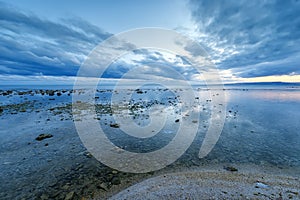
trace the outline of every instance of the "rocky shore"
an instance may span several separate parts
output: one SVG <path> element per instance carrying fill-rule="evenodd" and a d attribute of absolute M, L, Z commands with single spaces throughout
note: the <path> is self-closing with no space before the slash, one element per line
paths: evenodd
<path fill-rule="evenodd" d="M 146 195 L 150 199 L 156 197 L 170 199 L 175 198 L 179 199 L 204 197 L 202 199 L 209 198 L 212 193 L 215 199 L 229 198 L 240 199 L 299 199 L 299 161 L 298 140 L 287 133 L 282 132 L 280 127 L 269 126 L 267 122 L 254 122 L 258 117 L 249 115 L 252 108 L 244 107 L 250 103 L 239 100 L 229 104 L 226 111 L 226 123 L 219 142 L 209 156 L 203 159 L 198 158 L 199 145 L 203 141 L 203 136 L 208 127 L 211 108 L 218 105 L 212 105 L 211 100 L 200 95 L 208 90 L 199 90 L 199 95 L 194 100 L 201 115 L 199 119 L 189 123 L 200 123 L 198 136 L 185 154 L 173 164 L 164 169 L 154 172 L 142 174 L 134 174 L 121 172 L 110 168 L 97 161 L 84 147 L 76 131 L 74 124 L 77 120 L 83 120 L 90 105 L 83 102 L 75 102 L 79 105 L 74 117 L 72 109 L 72 94 L 86 92 L 83 90 L 64 89 L 66 90 L 0 90 L 0 181 L 2 185 L 0 189 L 0 199 L 106 199 L 110 197 L 114 199 L 140 199 L 141 195 Z M 185 117 L 180 111 L 177 96 L 164 89 L 133 90 L 116 91 L 108 90 L 97 90 L 95 100 L 96 119 L 109 134 L 110 139 L 119 146 L 129 151 L 151 151 L 166 145 L 168 141 L 174 137 L 174 131 Z M 129 138 L 120 134 L 120 125 L 113 120 L 112 115 L 122 113 L 129 110 L 129 116 L 133 118 L 137 124 L 142 125 L 149 123 L 149 110 L 154 104 L 167 108 L 162 110 L 171 116 L 168 120 L 169 125 L 160 133 L 161 138 L 157 140 L 153 139 L 150 144 L 137 140 L 128 145 Z M 128 102 L 121 99 L 118 105 L 110 105 L 110 97 L 113 92 L 117 95 L 134 93 L 135 99 Z M 239 98 L 247 96 L 249 90 L 238 90 Z M 213 95 L 217 95 L 218 91 L 213 91 Z M 266 102 L 265 109 L 271 103 Z M 276 110 L 276 106 L 270 110 Z M 267 134 L 272 131 L 272 135 Z"/>

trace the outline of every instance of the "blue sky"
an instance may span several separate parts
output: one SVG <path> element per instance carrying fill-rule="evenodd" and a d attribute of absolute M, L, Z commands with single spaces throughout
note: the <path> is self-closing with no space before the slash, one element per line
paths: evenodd
<path fill-rule="evenodd" d="M 269 1 L 230 1 L 215 0 L 205 1 L 193 0 L 189 1 L 185 0 L 144 1 L 132 0 L 124 1 L 118 0 L 93 0 L 85 2 L 77 0 L 53 1 L 47 0 L 11 0 L 0 2 L 0 84 L 5 84 L 21 82 L 66 82 L 73 80 L 81 64 L 93 48 L 102 41 L 114 34 L 131 29 L 146 27 L 157 27 L 173 29 L 194 39 L 204 47 L 219 70 L 224 82 L 288 81 L 293 82 L 300 82 L 300 1 L 295 0 Z M 150 62 L 168 63 L 185 75 L 187 79 L 191 79 L 194 72 L 191 68 L 175 55 L 163 54 L 152 52 L 145 52 L 131 55 L 134 62 L 128 62 L 129 58 L 122 59 L 114 64 L 111 68 L 111 72 L 106 74 L 106 78 L 116 78 L 118 73 L 125 72 L 134 64 L 141 64 L 145 65 Z M 154 75 L 164 77 L 165 73 L 159 74 Z"/>

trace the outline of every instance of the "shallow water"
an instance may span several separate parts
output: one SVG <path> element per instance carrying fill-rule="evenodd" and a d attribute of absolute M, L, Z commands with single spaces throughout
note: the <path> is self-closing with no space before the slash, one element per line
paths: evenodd
<path fill-rule="evenodd" d="M 100 190 L 104 193 L 112 191 L 116 187 L 114 179 L 118 178 L 122 184 L 126 182 L 129 184 L 153 174 L 137 176 L 120 172 L 116 173 L 93 158 L 84 147 L 77 134 L 71 112 L 71 106 L 72 96 L 67 88 L 67 91 L 60 96 L 52 96 L 37 94 L 18 95 L 16 91 L 9 95 L 0 95 L 0 105 L 3 110 L 0 116 L 0 154 L 1 160 L 0 167 L 1 181 L 0 195 L 3 199 L 28 198 L 41 199 L 43 194 L 50 198 L 63 199 L 68 192 L 76 190 L 78 198 L 82 196 L 92 197 L 95 190 Z M 238 166 L 242 163 L 293 169 L 295 173 L 299 173 L 300 159 L 300 90 L 296 88 L 266 88 L 249 87 L 245 88 L 225 88 L 227 106 L 226 115 L 225 124 L 218 142 L 207 156 L 201 159 L 198 156 L 199 150 L 208 128 L 213 106 L 209 100 L 210 96 L 219 92 L 195 88 L 195 97 L 201 98 L 193 100 L 195 105 L 194 110 L 199 116 L 198 120 L 199 126 L 196 136 L 192 144 L 184 154 L 166 169 L 173 170 L 220 163 L 229 164 Z M 176 93 L 167 90 L 155 88 L 144 88 L 142 95 L 135 91 L 126 89 L 114 92 L 116 96 L 129 96 L 133 93 L 130 103 L 119 97 L 119 105 L 125 104 L 130 111 L 119 107 L 112 109 L 102 106 L 96 111 L 99 123 L 112 143 L 124 150 L 141 153 L 155 151 L 165 146 L 174 138 L 182 120 L 186 120 Z M 136 126 L 147 127 L 151 122 L 151 111 L 159 121 L 165 122 L 162 129 L 156 130 L 152 125 L 150 133 L 157 132 L 153 137 L 143 138 L 136 138 L 123 132 L 122 128 L 113 128 L 109 125 L 115 122 L 114 116 L 132 119 Z M 100 89 L 95 95 L 97 104 L 108 105 L 112 94 L 111 90 Z M 54 137 L 40 142 L 34 139 L 41 133 L 51 133 Z M 101 189 L 100 184 L 106 184 L 107 190 Z M 155 109 L 151 110 L 155 105 L 160 105 Z M 137 177 L 133 182 L 133 177 Z M 136 131 L 133 127 L 132 132 Z"/>

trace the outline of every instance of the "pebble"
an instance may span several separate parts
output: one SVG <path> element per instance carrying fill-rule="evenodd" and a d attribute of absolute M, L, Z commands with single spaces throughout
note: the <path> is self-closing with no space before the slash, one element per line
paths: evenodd
<path fill-rule="evenodd" d="M 65 200 L 70 200 L 74 198 L 75 193 L 76 192 L 72 191 L 70 192 L 65 196 Z"/>
<path fill-rule="evenodd" d="M 115 123 L 114 124 L 110 124 L 110 127 L 117 128 L 121 127 L 120 126 L 119 124 Z"/>
<path fill-rule="evenodd" d="M 259 188 L 266 189 L 270 187 L 266 184 L 259 182 L 258 181 L 255 185 L 255 188 Z"/>
<path fill-rule="evenodd" d="M 112 184 L 115 185 L 119 185 L 121 182 L 119 178 L 115 176 L 114 176 L 111 181 Z"/>
<path fill-rule="evenodd" d="M 107 185 L 105 183 L 101 183 L 99 186 L 100 188 L 106 191 L 108 190 Z"/>
<path fill-rule="evenodd" d="M 41 141 L 45 139 L 53 137 L 53 135 L 51 134 L 41 134 L 37 137 L 36 138 L 37 141 Z"/>
<path fill-rule="evenodd" d="M 49 199 L 49 196 L 45 194 L 42 194 L 40 198 L 41 200 L 45 200 Z"/>
<path fill-rule="evenodd" d="M 234 167 L 230 166 L 224 166 L 224 169 L 228 171 L 234 172 L 238 171 L 238 169 Z"/>

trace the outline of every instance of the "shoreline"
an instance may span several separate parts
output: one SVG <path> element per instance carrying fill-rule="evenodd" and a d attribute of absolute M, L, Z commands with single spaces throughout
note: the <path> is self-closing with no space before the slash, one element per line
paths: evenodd
<path fill-rule="evenodd" d="M 222 164 L 216 164 L 198 168 L 190 169 L 178 172 L 162 173 L 154 177 L 142 181 L 110 197 L 111 200 L 116 199 L 173 199 L 238 199 L 300 199 L 300 184 L 300 173 L 296 173 L 292 170 L 286 170 L 275 167 L 268 166 L 266 167 L 248 164 L 237 164 L 233 165 L 239 170 L 236 172 L 232 172 L 222 169 Z M 101 199 L 104 197 L 96 197 L 95 199 Z"/>
<path fill-rule="evenodd" d="M 136 187 L 141 188 L 140 184 L 149 179 L 157 177 L 164 187 L 168 187 L 168 182 L 172 183 L 174 176 L 180 178 L 182 173 L 193 173 L 200 177 L 205 176 L 204 182 L 211 184 L 209 180 L 216 178 L 213 174 L 219 175 L 225 183 L 232 184 L 223 178 L 230 176 L 246 177 L 251 172 L 253 177 L 263 174 L 268 174 L 276 180 L 276 175 L 282 175 L 282 179 L 300 175 L 297 132 L 297 123 L 288 123 L 293 125 L 289 132 L 281 131 L 286 129 L 285 123 L 278 127 L 274 127 L 273 117 L 271 124 L 266 123 L 269 118 L 259 118 L 255 116 L 250 116 L 261 102 L 264 112 L 269 111 L 271 116 L 278 116 L 278 121 L 282 122 L 281 106 L 288 104 L 286 115 L 287 120 L 290 113 L 294 114 L 293 120 L 298 119 L 297 111 L 299 91 L 293 96 L 283 96 L 286 104 L 277 103 L 278 93 L 257 100 L 258 96 L 251 96 L 247 90 L 241 90 L 234 94 L 238 99 L 230 104 L 226 117 L 227 120 L 219 142 L 211 153 L 204 160 L 197 157 L 203 134 L 207 129 L 210 110 L 213 105 L 204 98 L 204 102 L 199 102 L 199 109 L 201 113 L 199 132 L 195 141 L 184 155 L 171 165 L 161 170 L 144 174 L 133 174 L 120 172 L 103 165 L 92 156 L 83 145 L 76 131 L 72 111 L 71 98 L 72 90 L 37 90 L 5 92 L 0 90 L 0 97 L 3 101 L 0 105 L 0 148 L 0 179 L 3 184 L 0 190 L 0 196 L 4 199 L 63 199 L 67 198 L 76 199 L 106 199 L 113 196 L 129 187 Z M 110 126 L 113 120 L 111 115 L 122 112 L 122 108 L 113 112 L 106 102 L 112 90 L 99 90 L 95 100 L 98 104 L 97 120 L 107 130 L 113 141 L 125 148 L 127 144 L 136 144 L 124 136 L 120 137 L 120 129 Z M 136 106 L 131 109 L 135 117 L 136 122 L 146 123 L 148 119 L 145 114 L 150 107 L 142 97 L 162 94 L 167 91 L 153 89 L 143 93 L 136 91 L 137 104 L 145 107 Z M 177 123 L 173 123 L 178 115 L 169 112 L 170 116 L 169 125 L 161 133 L 161 137 L 150 145 L 150 151 L 153 146 L 161 147 L 172 137 L 172 129 Z M 177 100 L 173 97 L 165 96 L 161 103 L 167 106 L 176 107 Z M 39 141 L 35 138 L 42 134 L 50 137 Z M 239 172 L 228 172 L 225 168 L 235 167 Z M 256 98 L 256 102 L 250 105 L 247 98 Z M 136 146 L 135 151 L 148 146 Z M 164 179 L 164 175 L 170 176 L 169 181 Z M 253 181 L 246 186 L 252 189 Z M 82 114 L 84 118 L 85 111 L 83 106 Z M 206 91 L 200 90 L 198 96 Z M 247 101 L 239 100 L 245 97 Z M 241 163 L 256 163 L 251 165 Z M 278 115 L 273 114 L 274 109 Z M 294 200 L 300 196 L 295 195 Z M 262 114 L 258 112 L 258 117 Z M 256 194 L 253 198 L 258 198 Z"/>

